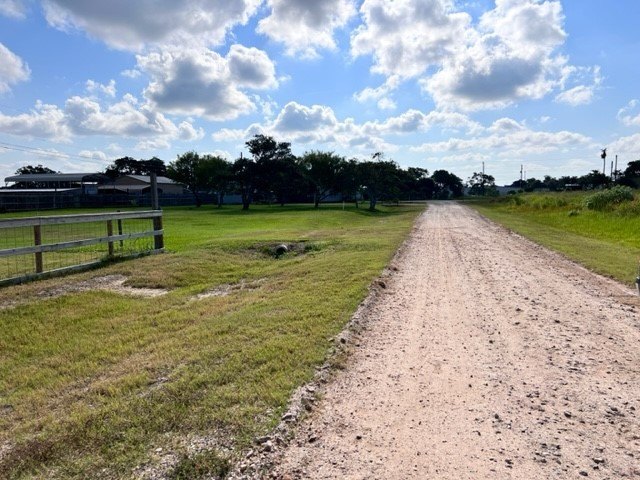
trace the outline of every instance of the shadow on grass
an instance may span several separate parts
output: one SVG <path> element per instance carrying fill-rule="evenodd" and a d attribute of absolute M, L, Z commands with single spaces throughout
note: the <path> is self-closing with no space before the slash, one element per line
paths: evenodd
<path fill-rule="evenodd" d="M 252 204 L 248 210 L 242 210 L 241 205 L 224 205 L 219 208 L 215 206 L 189 207 L 168 207 L 175 212 L 180 210 L 196 212 L 197 211 L 208 212 L 223 216 L 279 215 L 285 213 L 294 213 L 307 212 L 311 214 L 319 214 L 323 212 L 335 212 L 342 211 L 356 214 L 364 216 L 393 216 L 405 213 L 407 210 L 417 208 L 413 205 L 401 205 L 383 206 L 373 211 L 369 210 L 367 203 L 357 208 L 352 204 L 348 204 L 344 206 L 341 204 L 322 204 L 317 208 L 310 204 L 293 204 L 282 206 L 278 205 Z"/>

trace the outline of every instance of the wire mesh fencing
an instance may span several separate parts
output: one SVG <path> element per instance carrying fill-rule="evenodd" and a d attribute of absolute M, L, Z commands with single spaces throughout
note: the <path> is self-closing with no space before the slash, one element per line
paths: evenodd
<path fill-rule="evenodd" d="M 0 220 L 0 285 L 14 283 L 76 269 L 86 268 L 111 259 L 131 257 L 163 250 L 164 246 L 161 211 L 137 211 L 128 212 L 30 217 L 24 218 Z"/>

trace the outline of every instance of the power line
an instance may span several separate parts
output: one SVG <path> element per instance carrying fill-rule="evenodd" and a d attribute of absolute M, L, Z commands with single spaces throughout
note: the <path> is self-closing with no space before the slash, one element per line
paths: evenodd
<path fill-rule="evenodd" d="M 47 156 L 57 158 L 64 158 L 62 159 L 74 158 L 86 160 L 91 160 L 95 158 L 89 156 L 70 154 L 65 153 L 61 152 L 53 152 L 45 150 L 38 148 L 22 145 L 9 143 L 0 141 L 0 148 L 8 150 L 18 151 L 28 153 L 32 153 L 43 156 Z"/>

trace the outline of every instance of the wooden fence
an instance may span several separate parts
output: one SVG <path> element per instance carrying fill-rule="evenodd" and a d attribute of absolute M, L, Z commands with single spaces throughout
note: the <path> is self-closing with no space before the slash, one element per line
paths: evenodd
<path fill-rule="evenodd" d="M 164 249 L 162 218 L 162 210 L 107 213 L 30 217 L 0 220 L 0 285 L 18 283 L 32 279 L 91 267 L 111 259 L 138 256 L 142 254 L 159 252 Z"/>

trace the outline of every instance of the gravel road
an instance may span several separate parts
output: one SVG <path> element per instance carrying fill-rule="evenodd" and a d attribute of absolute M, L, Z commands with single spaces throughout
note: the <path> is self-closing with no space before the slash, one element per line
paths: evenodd
<path fill-rule="evenodd" d="M 420 217 L 411 238 L 396 261 L 398 269 L 367 313 L 367 329 L 356 337 L 347 366 L 326 385 L 316 409 L 295 429 L 295 436 L 278 460 L 272 477 L 284 479 L 473 479 L 640 478 L 640 304 L 634 290 L 599 276 L 482 218 L 469 208 L 453 203 L 435 203 Z"/>

